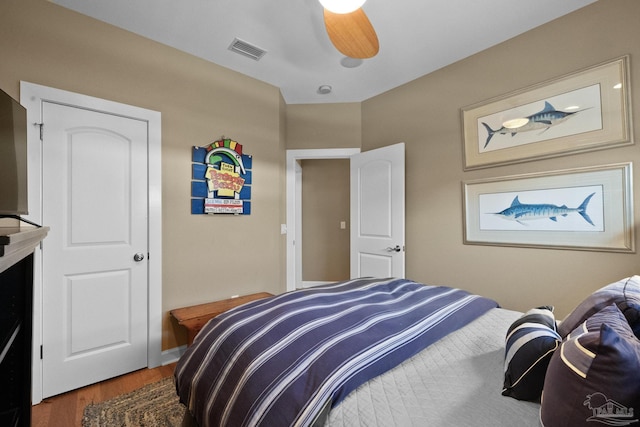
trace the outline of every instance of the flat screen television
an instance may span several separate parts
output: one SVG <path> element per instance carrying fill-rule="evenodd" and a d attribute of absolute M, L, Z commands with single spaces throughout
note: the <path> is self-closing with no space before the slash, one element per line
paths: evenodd
<path fill-rule="evenodd" d="M 27 190 L 27 111 L 21 104 L 6 93 L 0 89 L 0 216 L 11 216 L 26 215 L 28 211 Z"/>

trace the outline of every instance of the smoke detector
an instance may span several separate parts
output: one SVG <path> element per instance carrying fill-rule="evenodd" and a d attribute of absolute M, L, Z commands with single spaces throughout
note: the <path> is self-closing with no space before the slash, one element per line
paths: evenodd
<path fill-rule="evenodd" d="M 332 87 L 329 85 L 320 85 L 317 91 L 318 94 L 324 95 L 328 94 L 332 92 Z"/>

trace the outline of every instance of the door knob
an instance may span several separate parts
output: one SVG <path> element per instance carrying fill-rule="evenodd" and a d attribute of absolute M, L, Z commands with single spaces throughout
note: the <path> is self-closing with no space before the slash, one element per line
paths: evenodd
<path fill-rule="evenodd" d="M 133 257 L 134 261 L 139 262 L 143 260 L 144 258 L 144 254 L 142 253 L 136 253 Z"/>
<path fill-rule="evenodd" d="M 396 247 L 387 247 L 386 250 L 388 252 L 399 252 L 401 251 L 401 247 L 398 245 L 394 246 Z"/>

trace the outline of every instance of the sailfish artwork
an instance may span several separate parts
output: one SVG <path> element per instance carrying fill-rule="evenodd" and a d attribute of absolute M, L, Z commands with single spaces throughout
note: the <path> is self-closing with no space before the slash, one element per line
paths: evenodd
<path fill-rule="evenodd" d="M 501 135 L 511 134 L 512 137 L 519 133 L 540 129 L 544 132 L 550 128 L 567 120 L 585 109 L 577 111 L 569 112 L 557 110 L 546 100 L 543 110 L 529 116 L 523 117 L 527 121 L 521 126 L 513 128 L 508 128 L 504 126 L 496 130 L 492 129 L 487 123 L 483 122 L 482 123 L 488 133 L 487 139 L 483 148 L 486 148 L 495 134 L 503 134 Z"/>
<path fill-rule="evenodd" d="M 586 221 L 591 225 L 595 225 L 587 213 L 588 204 L 595 193 L 590 193 L 578 207 L 574 208 L 570 208 L 565 205 L 559 206 L 552 204 L 524 204 L 520 202 L 518 195 L 514 198 L 511 205 L 507 208 L 494 214 L 505 219 L 515 221 L 523 225 L 527 225 L 523 221 L 539 219 L 549 219 L 553 221 L 557 221 L 557 217 L 561 216 L 565 217 L 571 213 L 577 213 Z"/>

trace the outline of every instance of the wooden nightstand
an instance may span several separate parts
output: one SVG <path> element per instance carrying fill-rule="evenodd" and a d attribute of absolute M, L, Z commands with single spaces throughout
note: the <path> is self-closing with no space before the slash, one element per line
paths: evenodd
<path fill-rule="evenodd" d="M 222 313 L 245 303 L 256 300 L 273 296 L 273 294 L 265 292 L 257 293 L 213 302 L 171 310 L 170 313 L 178 322 L 178 323 L 186 328 L 188 333 L 188 345 L 191 345 L 196 335 L 210 319 Z"/>

